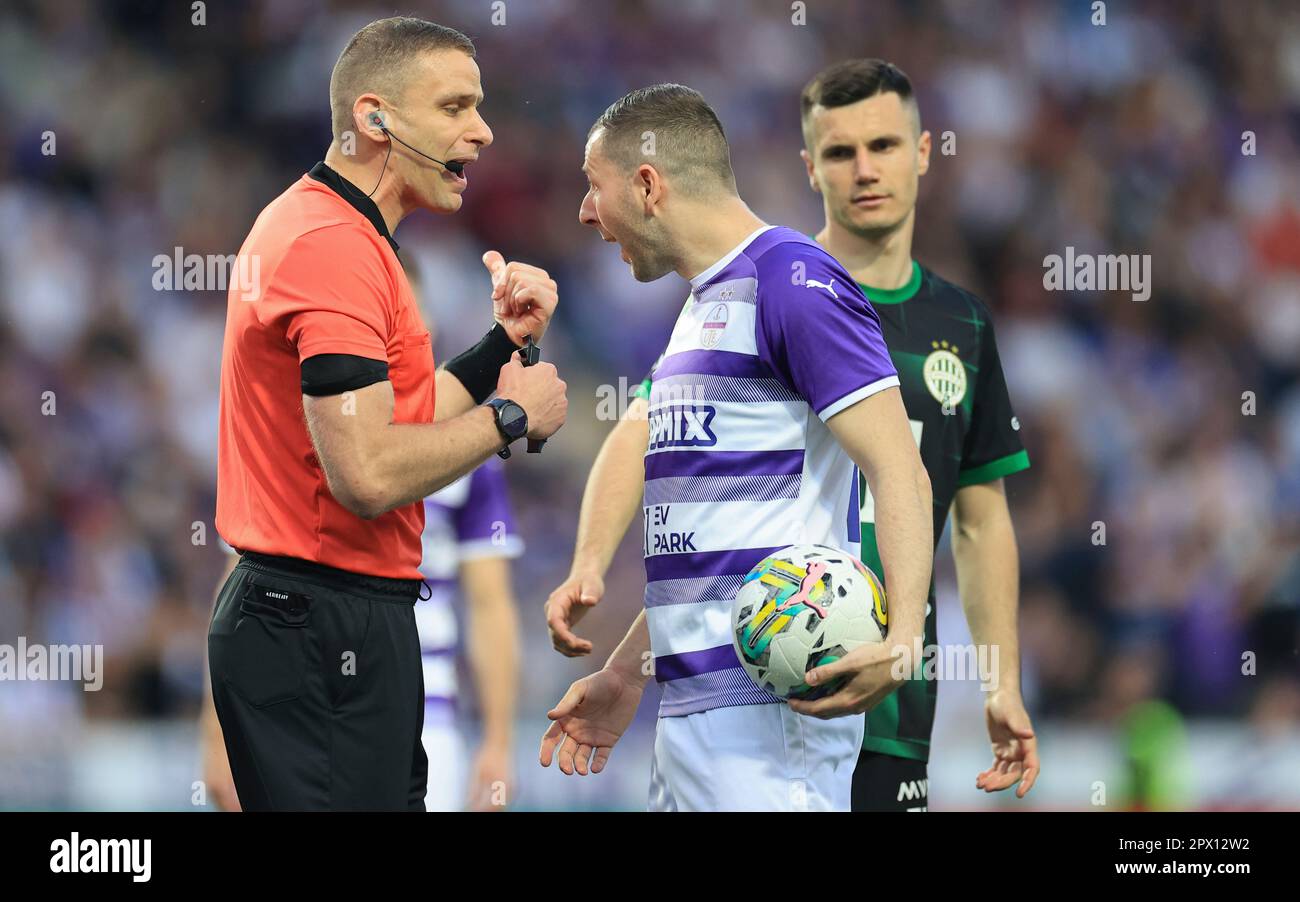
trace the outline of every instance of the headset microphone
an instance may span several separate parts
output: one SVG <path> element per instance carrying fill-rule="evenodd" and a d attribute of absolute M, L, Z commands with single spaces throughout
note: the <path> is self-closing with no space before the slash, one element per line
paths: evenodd
<path fill-rule="evenodd" d="M 460 175 L 463 171 L 465 164 L 459 161 L 449 161 L 445 162 L 432 157 L 406 143 L 385 126 L 379 113 L 371 113 L 371 122 L 379 128 L 392 139 L 397 141 L 415 153 L 440 165 L 453 174 Z"/>

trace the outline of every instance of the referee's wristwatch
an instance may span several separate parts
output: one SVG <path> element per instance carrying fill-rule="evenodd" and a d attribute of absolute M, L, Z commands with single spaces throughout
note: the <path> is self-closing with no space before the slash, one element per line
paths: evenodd
<path fill-rule="evenodd" d="M 496 426 L 507 445 L 497 452 L 499 457 L 506 459 L 511 456 L 510 443 L 524 437 L 528 430 L 528 422 L 527 415 L 523 408 L 515 402 L 507 399 L 497 398 L 488 402 L 488 406 L 494 408 Z"/>

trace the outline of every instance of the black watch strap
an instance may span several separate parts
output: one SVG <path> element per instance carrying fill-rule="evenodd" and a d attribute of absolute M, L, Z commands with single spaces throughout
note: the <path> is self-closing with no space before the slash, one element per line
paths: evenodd
<path fill-rule="evenodd" d="M 527 431 L 527 416 L 522 407 L 509 399 L 496 398 L 488 402 L 488 406 L 492 407 L 494 411 L 494 421 L 499 433 L 507 444 L 496 453 L 503 459 L 507 459 L 511 456 L 510 443 L 523 437 Z M 514 422 L 519 424 L 518 428 L 514 430 L 508 429 L 502 420 L 502 412 L 508 406 L 518 411 L 518 415 Z"/>

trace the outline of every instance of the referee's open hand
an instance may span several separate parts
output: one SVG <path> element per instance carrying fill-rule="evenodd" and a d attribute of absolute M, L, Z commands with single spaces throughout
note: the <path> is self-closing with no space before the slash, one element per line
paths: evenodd
<path fill-rule="evenodd" d="M 493 288 L 493 315 L 516 344 L 522 346 L 529 335 L 539 344 L 558 303 L 557 284 L 544 269 L 519 262 L 506 262 L 498 251 L 490 250 L 481 259 L 491 275 Z"/>

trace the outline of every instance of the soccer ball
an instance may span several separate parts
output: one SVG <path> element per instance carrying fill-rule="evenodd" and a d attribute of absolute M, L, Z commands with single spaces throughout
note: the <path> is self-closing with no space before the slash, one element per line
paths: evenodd
<path fill-rule="evenodd" d="M 876 575 L 852 555 L 827 545 L 792 545 L 758 562 L 747 574 L 732 607 L 733 644 L 744 669 L 757 685 L 782 698 L 813 699 L 834 691 L 844 678 L 813 688 L 804 683 L 805 674 L 811 668 L 833 662 L 864 643 L 883 641 L 887 630 L 887 610 L 884 589 Z"/>

